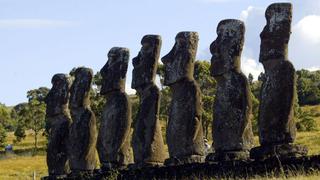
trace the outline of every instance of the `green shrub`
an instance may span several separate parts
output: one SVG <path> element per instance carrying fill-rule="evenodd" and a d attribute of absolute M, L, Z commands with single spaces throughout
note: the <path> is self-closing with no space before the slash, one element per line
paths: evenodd
<path fill-rule="evenodd" d="M 25 129 L 23 126 L 19 125 L 18 124 L 17 128 L 14 133 L 15 137 L 16 137 L 15 142 L 21 142 L 21 140 L 25 139 L 26 136 Z"/>
<path fill-rule="evenodd" d="M 314 118 L 314 114 L 310 111 L 304 111 L 299 108 L 296 119 L 297 120 L 296 124 L 298 132 L 299 131 L 310 131 L 317 130 L 317 124 Z"/>
<path fill-rule="evenodd" d="M 0 124 L 0 147 L 5 147 L 6 139 L 7 136 L 5 128 Z"/>

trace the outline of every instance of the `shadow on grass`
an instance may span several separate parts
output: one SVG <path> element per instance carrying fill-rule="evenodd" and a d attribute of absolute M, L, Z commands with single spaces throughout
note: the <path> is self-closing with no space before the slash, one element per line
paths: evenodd
<path fill-rule="evenodd" d="M 17 156 L 29 156 L 42 155 L 46 155 L 46 147 L 43 147 L 37 148 L 37 152 L 33 147 L 31 148 L 20 149 L 14 150 L 11 152 L 0 151 L 0 160 L 9 158 Z"/>

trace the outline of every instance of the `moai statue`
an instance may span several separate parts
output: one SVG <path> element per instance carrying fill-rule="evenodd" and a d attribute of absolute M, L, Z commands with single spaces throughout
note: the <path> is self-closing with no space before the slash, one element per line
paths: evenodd
<path fill-rule="evenodd" d="M 171 51 L 161 59 L 164 65 L 165 70 L 164 85 L 170 86 L 172 93 L 172 99 L 170 107 L 169 120 L 167 130 L 167 141 L 170 158 L 165 161 L 165 165 L 173 165 L 190 163 L 203 162 L 204 160 L 204 141 L 201 117 L 202 110 L 201 105 L 201 92 L 199 87 L 193 77 L 194 69 L 194 65 L 197 48 L 198 38 L 198 34 L 195 32 L 181 32 L 177 34 L 175 44 Z"/>
<path fill-rule="evenodd" d="M 133 143 L 132 143 L 134 155 L 134 161 L 137 166 L 148 166 L 161 165 L 167 157 L 164 146 L 159 119 L 160 97 L 160 93 L 158 87 L 154 84 L 161 46 L 161 37 L 157 35 L 145 35 L 141 41 L 142 47 L 137 57 L 133 58 L 133 65 L 134 67 L 132 75 L 132 88 L 137 90 L 140 99 L 139 110 L 135 120 L 135 126 L 133 134 Z"/>
<path fill-rule="evenodd" d="M 217 29 L 217 39 L 211 44 L 210 49 L 212 55 L 211 62 L 211 75 L 217 80 L 217 88 L 213 111 L 213 146 L 216 152 L 207 156 L 207 161 L 217 161 L 240 160 L 244 160 L 249 158 L 249 151 L 253 145 L 253 137 L 251 120 L 252 114 L 252 106 L 249 83 L 245 75 L 241 71 L 240 67 L 241 57 L 244 42 L 245 26 L 242 21 L 233 19 L 229 19 L 219 22 Z"/>
<path fill-rule="evenodd" d="M 69 134 L 68 150 L 70 166 L 71 170 L 74 174 L 85 172 L 89 172 L 95 169 L 97 163 L 96 152 L 96 141 L 97 139 L 96 120 L 95 116 L 90 107 L 90 91 L 93 74 L 92 70 L 88 68 L 77 68 L 75 72 L 75 79 L 71 87 L 70 94 L 70 100 L 69 104 L 72 120 L 72 122 Z"/>
<path fill-rule="evenodd" d="M 260 35 L 261 39 L 260 54 L 259 60 L 263 65 L 265 70 L 260 95 L 260 102 L 258 122 L 259 132 L 259 138 L 261 146 L 251 150 L 251 157 L 255 159 L 263 159 L 275 157 L 283 158 L 306 155 L 308 150 L 304 147 L 299 145 L 293 145 L 296 134 L 296 128 L 294 120 L 294 114 L 293 107 L 296 96 L 296 84 L 295 69 L 288 59 L 288 44 L 291 32 L 292 10 L 292 5 L 289 3 L 274 3 L 268 7 L 265 14 L 267 23 Z"/>
<path fill-rule="evenodd" d="M 98 139 L 97 148 L 101 165 L 103 165 L 101 169 L 105 171 L 115 168 L 119 169 L 124 168 L 133 161 L 130 143 L 130 129 L 132 120 L 131 117 L 131 106 L 129 98 L 125 92 L 125 83 L 128 64 L 129 56 L 129 51 L 127 48 L 113 47 L 108 54 L 108 61 L 100 71 L 103 80 L 100 94 L 106 96 L 107 101 L 103 110 Z"/>
<path fill-rule="evenodd" d="M 48 134 L 47 160 L 48 172 L 49 176 L 60 176 L 68 174 L 69 168 L 67 161 L 67 150 L 69 127 L 71 123 L 70 115 L 68 109 L 68 104 L 70 83 L 68 77 L 64 74 L 55 74 L 52 79 L 52 87 L 45 99 L 46 105 L 46 131 Z"/>

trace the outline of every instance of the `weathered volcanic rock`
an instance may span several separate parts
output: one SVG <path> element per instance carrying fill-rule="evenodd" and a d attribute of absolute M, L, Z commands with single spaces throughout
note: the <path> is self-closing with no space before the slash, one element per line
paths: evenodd
<path fill-rule="evenodd" d="M 100 71 L 103 79 L 102 81 L 101 94 L 106 96 L 107 101 L 103 110 L 101 123 L 99 131 L 97 147 L 100 161 L 103 170 L 107 170 L 113 168 L 123 168 L 133 161 L 130 145 L 130 129 L 132 120 L 131 117 L 131 106 L 129 98 L 125 92 L 125 81 L 128 64 L 129 54 L 129 50 L 125 48 L 115 47 L 108 52 L 108 60 L 104 67 Z"/>
<path fill-rule="evenodd" d="M 210 45 L 210 50 L 212 54 L 211 63 L 211 74 L 217 81 L 217 87 L 216 96 L 213 109 L 213 146 L 216 153 L 208 155 L 207 159 L 208 161 L 221 160 L 232 160 L 249 159 L 249 151 L 253 144 L 253 137 L 251 121 L 252 111 L 252 106 L 249 83 L 245 75 L 241 72 L 240 67 L 241 56 L 244 40 L 245 27 L 243 21 L 232 19 L 228 19 L 220 22 L 217 28 L 218 38 Z"/>
<path fill-rule="evenodd" d="M 55 74 L 52 79 L 52 87 L 47 96 L 45 100 L 46 104 L 46 130 L 48 134 L 47 160 L 47 163 L 49 176 L 58 176 L 63 175 L 68 173 L 69 167 L 67 161 L 67 148 L 69 128 L 71 121 L 68 109 L 69 90 L 70 84 L 69 80 L 67 76 L 63 74 Z"/>
<path fill-rule="evenodd" d="M 90 99 L 89 94 L 91 86 L 93 75 L 92 70 L 88 68 L 78 68 L 75 72 L 75 79 L 71 87 L 70 96 L 70 100 L 69 104 L 72 120 L 72 122 L 69 134 L 68 151 L 69 156 L 70 166 L 72 173 L 77 173 L 82 172 L 91 171 L 95 169 L 97 163 L 96 154 L 96 141 L 97 137 L 96 126 L 96 120 L 95 116 L 90 107 Z"/>
<path fill-rule="evenodd" d="M 132 74 L 132 82 L 131 87 L 135 89 L 143 86 L 147 84 L 153 84 L 155 80 L 160 52 L 162 41 L 160 36 L 158 35 L 147 35 L 142 38 L 141 43 L 142 46 L 137 57 L 133 58 L 132 63 L 134 67 Z"/>
<path fill-rule="evenodd" d="M 145 35 L 141 41 L 142 47 L 137 57 L 133 58 L 133 65 L 134 67 L 132 77 L 132 88 L 136 89 L 140 98 L 139 110 L 135 120 L 132 144 L 133 148 L 135 165 L 140 166 L 161 165 L 167 157 L 162 136 L 160 123 L 159 121 L 160 95 L 159 89 L 157 87 L 154 82 L 155 79 L 158 61 L 161 45 L 161 37 L 157 35 Z"/>
<path fill-rule="evenodd" d="M 201 117 L 202 110 L 201 105 L 201 92 L 193 77 L 194 65 L 195 57 L 197 49 L 198 35 L 196 32 L 179 32 L 176 37 L 176 42 L 172 50 L 165 56 L 162 59 L 165 69 L 165 73 L 164 84 L 171 87 L 172 93 L 172 99 L 170 107 L 169 120 L 167 130 L 167 141 L 170 158 L 166 160 L 165 165 L 173 165 L 197 162 L 201 162 L 204 161 L 204 148 L 203 131 Z"/>
<path fill-rule="evenodd" d="M 125 48 L 117 47 L 112 47 L 108 53 L 108 61 L 100 71 L 101 74 L 103 78 L 100 94 L 105 95 L 109 92 L 111 91 L 118 90 L 123 91 L 125 88 L 126 75 L 128 66 L 129 54 L 129 49 Z"/>
<path fill-rule="evenodd" d="M 260 57 L 259 61 L 264 65 L 265 72 L 261 89 L 260 96 L 259 119 L 258 119 L 260 147 L 252 149 L 251 153 L 251 157 L 255 159 L 263 159 L 274 156 L 297 156 L 306 155 L 307 149 L 302 146 L 291 144 L 294 142 L 296 134 L 296 128 L 294 120 L 294 116 L 293 107 L 296 96 L 296 84 L 295 69 L 288 59 L 288 44 L 291 32 L 292 10 L 292 5 L 289 3 L 274 3 L 269 6 L 266 11 L 266 17 L 267 23 L 260 35 L 261 39 L 260 53 Z"/>

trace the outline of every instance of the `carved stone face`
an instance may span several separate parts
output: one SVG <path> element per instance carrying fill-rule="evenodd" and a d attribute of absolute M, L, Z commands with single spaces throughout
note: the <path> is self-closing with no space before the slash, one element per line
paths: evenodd
<path fill-rule="evenodd" d="M 281 60 L 287 60 L 288 48 L 288 44 L 291 32 L 292 12 L 292 5 L 289 3 L 274 3 L 269 6 L 266 11 L 265 15 L 267 23 L 260 35 L 261 38 L 260 55 L 259 61 L 262 62 L 274 59 Z"/>
<path fill-rule="evenodd" d="M 240 58 L 243 47 L 244 39 L 245 27 L 243 22 L 239 20 L 232 19 L 228 19 L 220 22 L 217 28 L 217 33 L 218 37 L 210 46 L 210 51 L 212 55 L 211 62 L 211 75 L 215 77 L 216 76 L 220 76 L 224 74 L 233 70 L 240 72 Z"/>
<path fill-rule="evenodd" d="M 131 87 L 135 89 L 142 86 L 147 84 L 154 83 L 154 79 L 155 79 L 158 61 L 159 56 L 161 47 L 161 37 L 157 35 L 148 35 L 144 36 L 141 42 L 142 47 L 138 55 L 134 58 L 132 63 L 134 68 L 132 74 L 132 83 Z"/>
<path fill-rule="evenodd" d="M 52 79 L 51 81 L 52 85 L 53 85 L 46 98 L 45 101 L 47 105 L 47 107 L 46 111 L 47 116 L 56 115 L 62 113 L 63 113 L 63 106 L 67 105 L 69 97 L 69 93 L 70 83 L 68 77 L 64 74 L 55 74 Z"/>
<path fill-rule="evenodd" d="M 170 52 L 161 59 L 164 65 L 165 70 L 164 85 L 171 85 L 183 79 L 186 79 L 193 80 L 194 63 L 198 44 L 198 33 L 196 32 L 181 32 L 177 34 L 175 41 L 176 41 L 174 46 Z"/>
<path fill-rule="evenodd" d="M 109 51 L 108 56 L 108 61 L 100 71 L 100 72 L 102 76 L 102 85 L 100 93 L 103 95 L 105 95 L 112 91 L 119 90 L 124 91 L 125 89 L 125 83 L 129 57 L 129 51 L 127 48 L 115 47 L 114 47 Z"/>
<path fill-rule="evenodd" d="M 81 107 L 87 105 L 89 100 L 89 93 L 91 86 L 92 79 L 93 77 L 93 73 L 91 69 L 82 67 L 81 68 L 77 68 L 75 72 L 75 79 L 71 87 L 70 94 L 70 107 Z"/>

